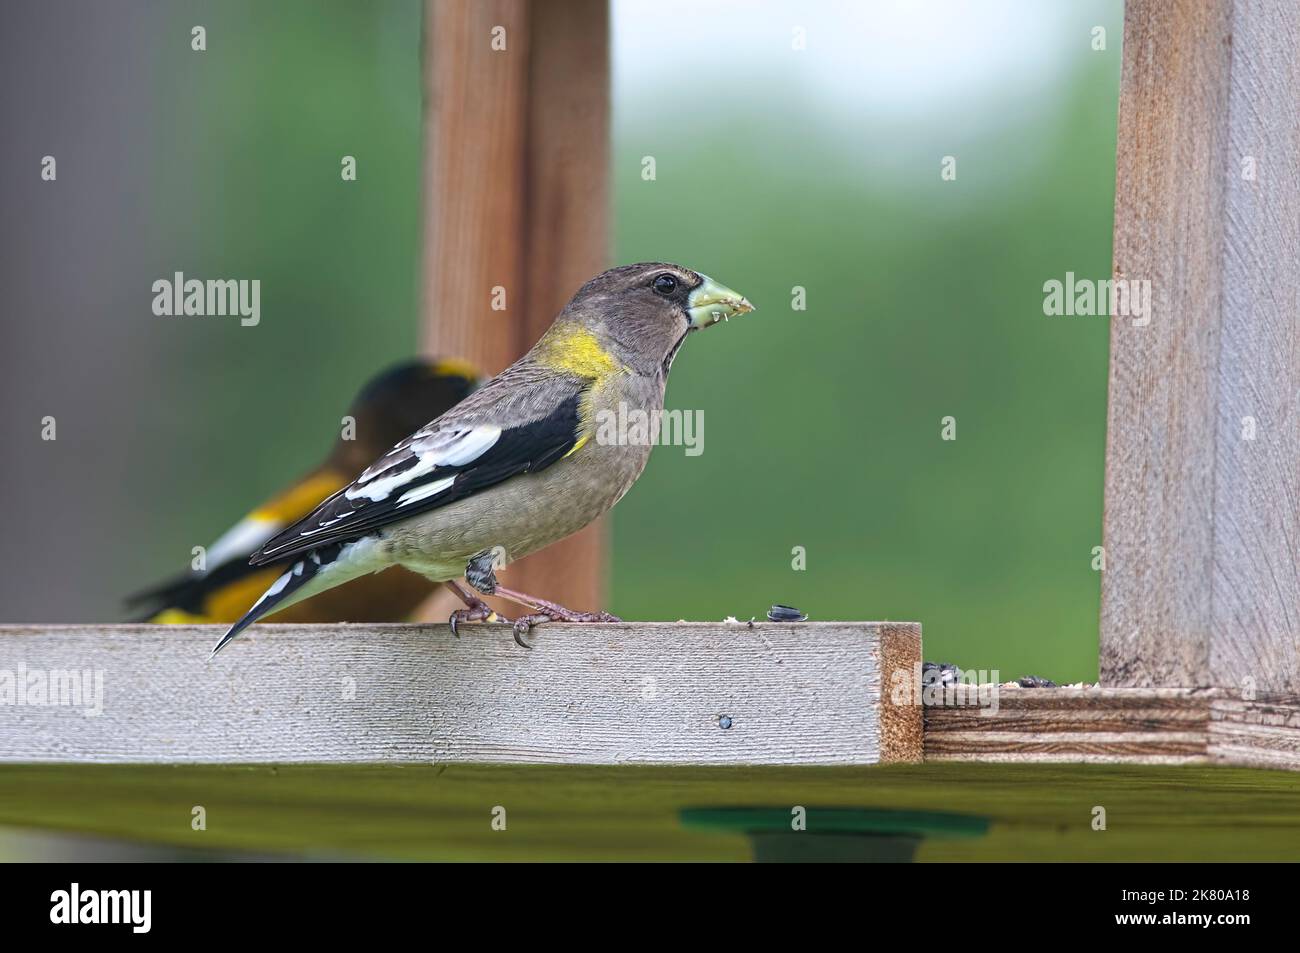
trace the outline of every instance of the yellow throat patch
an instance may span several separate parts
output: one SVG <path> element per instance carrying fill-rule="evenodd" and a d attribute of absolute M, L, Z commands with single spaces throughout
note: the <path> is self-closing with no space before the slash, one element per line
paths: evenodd
<path fill-rule="evenodd" d="M 546 366 L 555 370 L 598 381 L 612 374 L 627 371 L 626 367 L 607 351 L 592 332 L 579 326 L 566 325 L 552 328 L 543 339 L 539 357 Z"/>

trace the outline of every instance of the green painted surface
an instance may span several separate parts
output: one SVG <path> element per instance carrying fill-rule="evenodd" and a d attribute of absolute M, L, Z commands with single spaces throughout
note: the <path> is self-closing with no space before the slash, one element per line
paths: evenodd
<path fill-rule="evenodd" d="M 744 833 L 685 827 L 680 812 L 690 809 L 806 806 L 814 819 L 822 808 L 864 808 L 965 814 L 990 820 L 986 836 L 925 838 L 915 860 L 1300 860 L 1300 777 L 1287 773 L 1208 767 L 1173 767 L 944 764 L 863 768 L 706 768 L 465 766 L 353 767 L 84 766 L 8 766 L 0 769 L 0 824 L 43 828 L 167 845 L 319 856 L 454 860 L 750 860 L 753 848 Z M 197 805 L 206 808 L 207 830 L 191 830 L 191 811 Z M 1092 830 L 1094 807 L 1106 809 L 1106 831 Z M 506 808 L 506 830 L 492 830 L 493 809 Z"/>
<path fill-rule="evenodd" d="M 988 820 L 980 816 L 943 812 L 869 808 L 829 808 L 804 806 L 800 822 L 803 831 L 855 835 L 900 835 L 920 837 L 983 836 L 988 830 Z M 792 832 L 795 807 L 687 808 L 681 814 L 682 823 L 689 828 L 704 830 L 712 829 L 744 832 L 787 833 Z"/>

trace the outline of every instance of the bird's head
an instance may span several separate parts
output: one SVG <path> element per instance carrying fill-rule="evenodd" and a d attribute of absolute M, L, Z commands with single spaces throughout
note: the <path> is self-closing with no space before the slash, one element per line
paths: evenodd
<path fill-rule="evenodd" d="M 702 274 L 672 263 L 648 262 L 618 267 L 605 272 L 585 283 L 562 313 L 559 321 L 574 321 L 586 327 L 624 363 L 645 371 L 661 366 L 666 372 L 687 334 L 755 309 L 746 298 Z"/>
<path fill-rule="evenodd" d="M 355 421 L 354 434 L 345 430 L 336 444 L 335 456 L 342 466 L 354 469 L 363 468 L 398 442 L 459 403 L 481 384 L 477 370 L 465 360 L 436 358 L 411 361 L 390 367 L 370 380 L 353 400 L 347 414 Z"/>

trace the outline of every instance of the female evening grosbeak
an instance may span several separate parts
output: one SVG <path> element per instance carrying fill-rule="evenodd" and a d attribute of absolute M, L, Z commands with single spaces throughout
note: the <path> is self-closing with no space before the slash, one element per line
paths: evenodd
<path fill-rule="evenodd" d="M 475 368 L 460 360 L 421 360 L 394 366 L 372 379 L 354 400 L 348 412 L 353 426 L 346 428 L 323 463 L 234 525 L 205 551 L 206 571 L 188 573 L 127 599 L 129 605 L 146 607 L 148 621 L 159 623 L 234 623 L 246 614 L 261 594 L 289 567 L 283 560 L 251 566 L 248 558 L 265 542 L 313 512 L 327 497 L 341 489 L 377 457 L 404 436 L 463 400 L 480 382 Z M 281 622 L 398 621 L 406 619 L 437 585 L 422 576 L 399 570 L 382 576 L 362 578 L 284 613 Z"/>
<path fill-rule="evenodd" d="M 467 620 L 510 624 L 519 643 L 531 626 L 548 621 L 620 621 L 605 612 L 579 612 L 497 585 L 494 570 L 578 531 L 611 508 L 626 493 L 645 467 L 653 441 L 600 440 L 597 426 L 612 414 L 662 411 L 666 380 L 672 361 L 689 333 L 754 309 L 744 297 L 687 268 L 667 263 L 643 263 L 611 269 L 585 283 L 529 352 L 447 412 L 397 443 L 350 484 L 325 499 L 311 514 L 261 544 L 251 559 L 253 566 L 290 565 L 213 649 L 214 654 L 250 624 L 355 578 L 399 566 L 452 588 L 468 607 L 451 614 L 452 628 Z M 477 592 L 500 596 L 533 610 L 513 622 L 499 617 L 488 605 L 456 581 L 462 574 Z"/>

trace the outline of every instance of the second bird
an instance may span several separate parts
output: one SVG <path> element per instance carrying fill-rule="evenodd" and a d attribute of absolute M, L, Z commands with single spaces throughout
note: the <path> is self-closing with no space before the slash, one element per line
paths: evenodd
<path fill-rule="evenodd" d="M 353 483 L 330 496 L 307 517 L 265 542 L 250 560 L 256 566 L 291 560 L 290 566 L 214 648 L 214 654 L 254 621 L 358 577 L 397 565 L 450 586 L 467 606 L 452 615 L 452 626 L 465 621 L 509 622 L 519 642 L 531 626 L 548 621 L 618 621 L 605 612 L 580 612 L 498 585 L 495 570 L 578 531 L 610 509 L 639 477 L 647 461 L 653 440 L 627 442 L 598 439 L 598 425 L 610 415 L 662 411 L 667 374 L 688 334 L 754 309 L 744 297 L 690 269 L 667 263 L 641 263 L 609 270 L 586 282 L 529 352 L 442 416 L 412 433 L 373 463 Z M 478 593 L 501 596 L 530 610 L 512 622 L 498 617 L 484 601 L 456 581 L 462 574 Z"/>
<path fill-rule="evenodd" d="M 249 557 L 266 541 L 313 512 L 330 495 L 349 484 L 359 473 L 402 437 L 457 404 L 479 384 L 476 370 L 463 360 L 416 360 L 389 368 L 368 382 L 349 407 L 343 429 L 326 458 L 316 467 L 247 514 L 204 550 L 205 568 L 182 575 L 128 598 L 128 605 L 147 609 L 147 621 L 175 624 L 234 623 L 244 616 L 267 588 L 290 566 L 281 563 L 251 567 Z M 379 577 L 363 578 L 331 591 L 328 596 L 295 607 L 279 617 L 279 622 L 369 622 L 405 620 L 436 586 L 421 576 L 398 570 Z"/>

